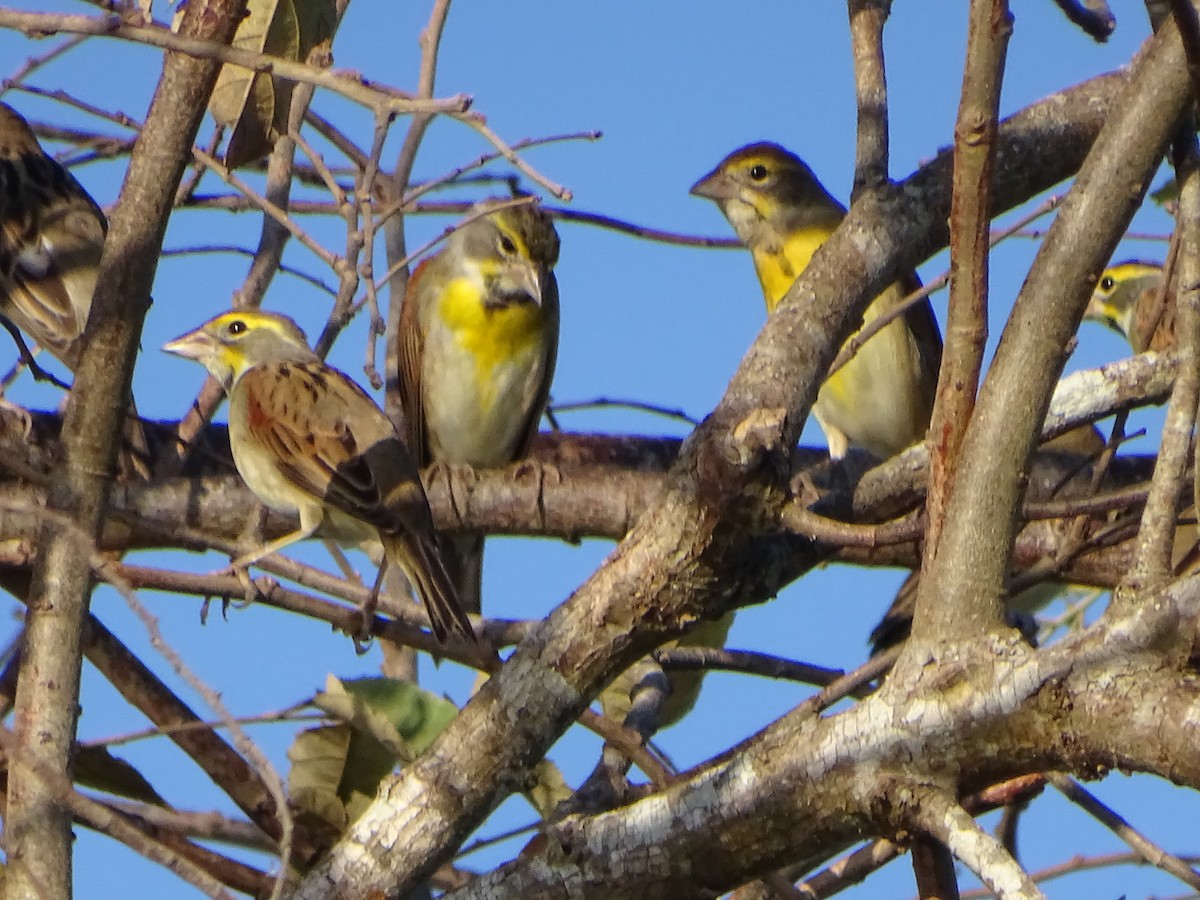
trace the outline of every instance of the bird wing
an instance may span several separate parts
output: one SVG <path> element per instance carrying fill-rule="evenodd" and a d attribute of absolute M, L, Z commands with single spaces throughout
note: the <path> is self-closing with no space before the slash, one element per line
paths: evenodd
<path fill-rule="evenodd" d="M 543 356 L 540 362 L 536 389 L 529 407 L 521 441 L 518 446 L 516 459 L 527 456 L 532 442 L 538 431 L 540 422 L 547 405 L 555 368 L 559 336 L 560 312 L 557 282 L 553 272 L 548 272 L 542 298 L 542 308 L 544 319 Z"/>
<path fill-rule="evenodd" d="M 408 446 L 420 465 L 428 465 L 431 461 L 425 433 L 425 418 L 421 390 L 421 376 L 424 354 L 424 335 L 420 320 L 422 278 L 428 275 L 430 265 L 436 257 L 430 257 L 420 263 L 410 276 L 402 303 L 398 328 L 398 390 L 404 414 Z"/>
<path fill-rule="evenodd" d="M 0 293 L 4 311 L 35 338 L 60 356 L 82 332 L 92 296 L 73 296 L 73 290 L 89 291 L 94 287 L 94 269 L 98 265 L 107 228 L 105 216 L 80 184 L 57 162 L 43 155 L 26 152 L 16 157 L 0 158 Z M 74 273 L 91 269 L 93 277 L 75 284 Z"/>
<path fill-rule="evenodd" d="M 1147 350 L 1159 351 L 1173 349 L 1176 344 L 1176 299 L 1174 286 L 1162 297 L 1159 287 L 1155 285 L 1140 292 L 1135 302 L 1133 321 L 1128 339 L 1135 352 L 1143 352 Z"/>
<path fill-rule="evenodd" d="M 929 408 L 925 412 L 926 418 L 931 415 L 940 368 L 943 345 L 940 331 L 929 300 L 925 298 L 905 311 L 904 319 L 912 338 L 917 360 L 922 396 L 928 400 Z M 901 279 L 902 297 L 920 289 L 921 282 L 914 272 Z"/>
<path fill-rule="evenodd" d="M 337 370 L 318 362 L 278 362 L 256 366 L 245 373 L 236 385 L 246 398 L 248 436 L 276 461 L 281 473 L 296 486 L 346 514 L 390 533 L 413 525 L 414 515 L 428 521 L 423 491 L 408 452 L 375 402 L 353 381 Z"/>

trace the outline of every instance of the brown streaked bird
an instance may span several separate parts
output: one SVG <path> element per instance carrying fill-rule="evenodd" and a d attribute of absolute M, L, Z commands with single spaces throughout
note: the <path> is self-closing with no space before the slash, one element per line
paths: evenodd
<path fill-rule="evenodd" d="M 319 534 L 354 547 L 381 541 L 386 562 L 400 567 L 422 600 L 436 636 L 443 644 L 452 633 L 474 642 L 475 634 L 442 563 L 428 503 L 411 455 L 389 420 L 370 397 L 345 374 L 323 362 L 309 347 L 303 331 L 286 316 L 256 311 L 232 311 L 219 316 L 163 346 L 165 351 L 200 362 L 229 392 L 229 436 L 235 463 L 246 484 L 270 509 L 300 518 L 300 528 L 234 561 L 237 570 L 290 545 Z"/>
<path fill-rule="evenodd" d="M 474 207 L 475 218 L 450 235 L 444 249 L 418 266 L 407 286 L 399 324 L 399 390 L 408 428 L 409 444 L 422 467 L 434 463 L 485 469 L 505 465 L 526 456 L 546 405 L 556 362 L 559 325 L 559 295 L 553 268 L 558 259 L 559 239 L 549 215 L 535 204 L 501 205 L 489 213 L 478 214 L 503 201 L 491 200 Z M 443 550 L 465 609 L 479 614 L 483 547 L 481 534 L 455 536 Z"/>
<path fill-rule="evenodd" d="M 832 457 L 841 458 L 850 446 L 859 446 L 880 458 L 887 458 L 925 438 L 935 397 L 943 343 L 927 298 L 905 311 L 868 340 L 852 359 L 823 383 L 812 411 L 826 436 Z M 777 144 L 760 142 L 737 149 L 692 187 L 691 194 L 715 201 L 750 250 L 769 313 L 774 310 L 820 246 L 835 232 L 847 209 L 825 189 L 804 161 Z M 873 300 L 864 316 L 864 324 L 895 308 L 919 283 L 914 272 Z"/>
<path fill-rule="evenodd" d="M 89 315 L 107 224 L 104 214 L 80 183 L 59 163 L 44 152 L 26 121 L 7 104 L 0 103 L 0 313 L 73 370 L 78 362 L 79 343 Z"/>
<path fill-rule="evenodd" d="M 99 206 L 68 170 L 44 152 L 26 121 L 8 105 L 0 102 L 0 316 L 25 333 L 74 372 L 79 361 L 80 339 L 88 322 L 108 222 Z M 132 404 L 124 430 L 126 443 L 131 452 L 130 471 L 148 478 L 150 453 L 147 435 Z"/>

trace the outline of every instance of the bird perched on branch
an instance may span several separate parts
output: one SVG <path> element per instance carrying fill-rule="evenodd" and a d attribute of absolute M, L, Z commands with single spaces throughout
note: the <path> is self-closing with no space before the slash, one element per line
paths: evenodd
<path fill-rule="evenodd" d="M 81 337 L 88 321 L 108 222 L 99 206 L 68 170 L 44 152 L 26 121 L 11 107 L 0 102 L 0 317 L 20 329 L 74 372 L 80 359 Z M 142 477 L 149 477 L 149 443 L 135 408 L 131 406 L 124 431 L 127 444 L 132 451 L 131 470 Z M 26 359 L 35 375 L 43 376 L 30 358 Z"/>
<path fill-rule="evenodd" d="M 1163 266 L 1154 262 L 1128 260 L 1112 265 L 1104 270 L 1086 309 L 1084 318 L 1106 325 L 1125 337 L 1135 353 L 1173 349 L 1176 345 L 1176 296 L 1174 283 L 1163 286 Z M 1185 523 L 1176 528 L 1173 546 L 1172 561 L 1176 575 L 1192 572 L 1200 561 L 1200 549 L 1197 544 L 1196 509 L 1200 507 L 1200 472 L 1193 475 L 1194 506 L 1180 514 Z"/>
<path fill-rule="evenodd" d="M 0 313 L 73 370 L 78 362 L 79 342 L 89 315 L 107 224 L 104 214 L 82 185 L 59 163 L 44 152 L 26 121 L 11 107 L 0 102 Z"/>
<path fill-rule="evenodd" d="M 883 327 L 839 370 L 826 378 L 812 410 L 828 440 L 831 457 L 842 458 L 850 445 L 860 447 L 881 458 L 888 458 L 925 437 L 934 402 L 942 348 L 939 330 L 928 300 L 923 299 Z M 790 287 L 845 216 L 846 210 L 821 184 L 808 166 L 795 155 L 773 143 L 754 143 L 736 150 L 693 186 L 690 193 L 715 201 L 751 252 L 769 313 L 774 311 Z M 920 286 L 914 272 L 876 298 L 865 312 L 864 323 L 894 310 L 908 292 Z"/>
<path fill-rule="evenodd" d="M 533 203 L 492 200 L 474 207 L 467 223 L 451 234 L 444 249 L 418 266 L 408 284 L 399 324 L 399 390 L 408 430 L 408 442 L 421 466 L 437 463 L 484 468 L 499 467 L 526 456 L 546 405 L 555 365 L 559 330 L 559 296 L 553 268 L 559 255 L 559 239 L 549 215 Z M 455 537 L 446 558 L 465 609 L 479 613 L 483 538 L 478 534 Z"/>
<path fill-rule="evenodd" d="M 437 639 L 444 643 L 452 632 L 473 642 L 475 635 L 442 562 L 427 500 L 411 455 L 391 423 L 372 399 L 345 374 L 323 362 L 309 347 L 303 331 L 286 316 L 254 311 L 231 311 L 164 345 L 164 351 L 201 362 L 229 393 L 229 436 L 236 467 L 251 490 L 272 510 L 299 517 L 300 528 L 234 561 L 233 568 L 242 569 L 271 553 L 318 534 L 352 546 L 381 541 L 386 563 L 398 565 L 421 597 Z"/>
<path fill-rule="evenodd" d="M 1127 339 L 1135 352 L 1170 349 L 1175 343 L 1174 323 L 1175 303 L 1173 292 L 1162 297 L 1162 267 L 1157 263 L 1129 260 L 1109 266 L 1103 271 L 1083 317 L 1107 325 Z M 907 637 L 915 605 L 917 580 L 914 574 L 904 583 L 891 606 L 871 634 L 872 652 L 876 653 Z M 1173 550 L 1173 563 L 1177 575 L 1190 570 L 1198 563 L 1195 507 L 1181 513 L 1182 524 L 1176 529 Z M 1030 615 L 1063 594 L 1064 585 L 1056 582 L 1043 582 L 1017 594 L 1008 601 L 1009 612 Z M 1043 445 L 1045 449 L 1063 450 L 1079 449 L 1062 440 L 1077 434 L 1086 442 L 1093 439 L 1084 435 L 1085 425 Z"/>

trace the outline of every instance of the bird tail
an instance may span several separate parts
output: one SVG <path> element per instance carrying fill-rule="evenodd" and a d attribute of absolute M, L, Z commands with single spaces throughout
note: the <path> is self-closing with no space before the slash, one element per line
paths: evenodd
<path fill-rule="evenodd" d="M 470 621 L 461 605 L 436 543 L 428 537 L 423 538 L 408 532 L 381 535 L 388 560 L 400 567 L 420 597 L 430 621 L 433 632 L 439 642 L 445 643 L 450 634 L 455 633 L 473 643 L 477 639 Z"/>
<path fill-rule="evenodd" d="M 441 557 L 455 587 L 462 609 L 469 613 L 481 614 L 481 591 L 484 539 L 482 534 L 474 533 L 450 537 L 441 535 Z"/>

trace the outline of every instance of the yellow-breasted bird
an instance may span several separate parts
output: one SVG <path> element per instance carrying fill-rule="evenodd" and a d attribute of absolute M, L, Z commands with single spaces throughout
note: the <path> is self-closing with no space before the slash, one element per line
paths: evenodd
<path fill-rule="evenodd" d="M 407 423 L 409 443 L 420 465 L 439 463 L 485 468 L 505 465 L 526 455 L 547 402 L 556 359 L 559 327 L 559 296 L 553 269 L 559 254 L 559 239 L 549 216 L 536 205 L 502 206 L 481 216 L 481 212 L 500 201 L 491 200 L 474 208 L 475 218 L 449 236 L 445 248 L 415 269 L 404 298 L 399 327 L 399 391 Z M 483 541 L 479 534 L 453 538 L 453 551 L 445 554 L 465 609 L 479 613 Z"/>
<path fill-rule="evenodd" d="M 900 315 L 867 341 L 854 357 L 822 384 L 813 411 L 826 436 L 832 457 L 841 458 L 849 446 L 859 446 L 880 458 L 888 458 L 925 437 L 934 401 L 942 348 L 940 333 L 929 302 L 925 299 Z M 802 160 L 776 143 L 753 143 L 733 152 L 691 188 L 692 194 L 715 201 L 751 252 L 769 312 L 773 311 L 816 251 L 838 227 L 846 212 Z M 919 286 L 914 273 L 881 294 L 866 310 L 865 323 L 894 308 L 910 290 Z"/>
<path fill-rule="evenodd" d="M 44 152 L 26 121 L 9 106 L 0 102 L 0 313 L 73 370 L 78 360 L 78 340 L 86 326 L 107 226 L 104 214 L 84 188 L 65 168 Z"/>
<path fill-rule="evenodd" d="M 1112 265 L 1104 270 L 1086 309 L 1084 318 L 1106 325 L 1124 336 L 1136 353 L 1173 347 L 1175 342 L 1175 300 L 1173 292 L 1168 291 L 1159 306 L 1162 268 L 1158 263 L 1129 260 Z"/>
<path fill-rule="evenodd" d="M 229 393 L 229 437 L 236 467 L 248 486 L 270 509 L 299 517 L 300 528 L 233 562 L 240 569 L 295 542 L 320 534 L 351 546 L 381 541 L 386 562 L 399 566 L 422 599 L 436 637 L 443 643 L 452 632 L 472 641 L 476 638 L 441 560 L 427 500 L 410 453 L 388 419 L 370 397 L 345 374 L 323 362 L 309 347 L 303 331 L 286 316 L 256 311 L 233 311 L 218 316 L 163 346 L 165 351 L 201 362 Z"/>
<path fill-rule="evenodd" d="M 1175 318 L 1176 314 L 1175 286 L 1171 283 L 1164 295 L 1162 288 L 1163 269 L 1160 263 L 1126 259 L 1105 269 L 1085 311 L 1085 319 L 1102 323 L 1124 336 L 1135 353 L 1173 349 L 1176 344 Z M 1191 521 L 1176 528 L 1172 557 L 1176 575 L 1191 571 L 1200 563 L 1200 549 L 1197 545 L 1196 509 L 1200 509 L 1200 469 L 1194 475 L 1194 505 L 1182 512 L 1180 517 Z"/>
<path fill-rule="evenodd" d="M 1163 269 L 1159 263 L 1128 260 L 1110 266 L 1103 271 L 1087 307 L 1084 318 L 1107 325 L 1127 339 L 1135 352 L 1166 349 L 1174 345 L 1174 325 L 1175 303 L 1173 294 L 1169 292 L 1160 308 L 1159 295 Z M 893 603 L 869 637 L 874 651 L 878 652 L 907 637 L 915 605 L 916 581 L 915 576 L 904 583 Z M 1064 584 L 1044 581 L 1009 599 L 1009 610 L 1030 615 L 1063 594 Z M 1102 449 L 1104 441 L 1092 428 L 1081 426 L 1042 446 L 1049 449 L 1081 451 L 1089 455 L 1095 452 L 1097 439 Z M 1196 527 L 1189 523 L 1176 528 L 1173 557 L 1177 573 L 1189 569 L 1196 561 Z M 1195 519 L 1194 509 L 1184 511 L 1182 518 Z M 1072 437 L 1080 439 L 1071 444 Z"/>

